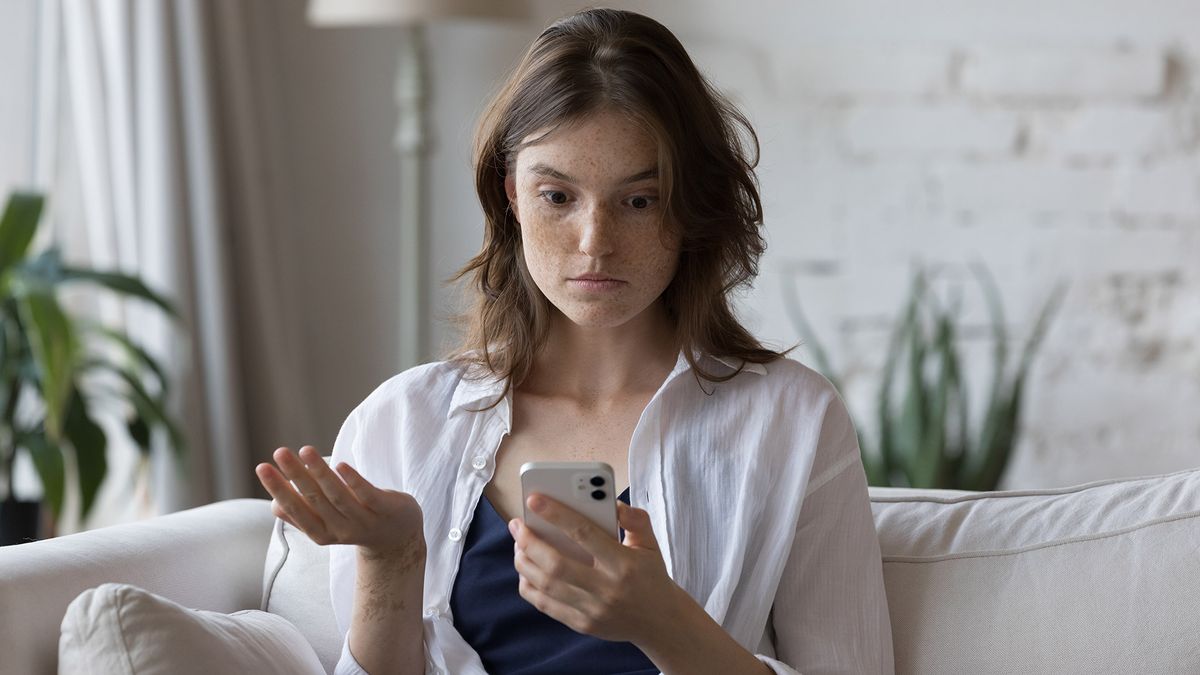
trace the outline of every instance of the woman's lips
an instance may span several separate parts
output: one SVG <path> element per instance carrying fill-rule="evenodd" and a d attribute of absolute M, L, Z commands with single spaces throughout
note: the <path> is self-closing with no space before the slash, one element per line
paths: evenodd
<path fill-rule="evenodd" d="M 586 277 L 578 278 L 568 279 L 568 283 L 572 286 L 587 291 L 594 291 L 599 292 L 615 290 L 625 284 L 626 282 L 617 279 L 594 277 L 590 278 Z"/>

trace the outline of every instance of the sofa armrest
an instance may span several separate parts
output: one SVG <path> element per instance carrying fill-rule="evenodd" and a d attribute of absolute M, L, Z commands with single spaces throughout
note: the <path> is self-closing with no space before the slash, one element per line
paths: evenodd
<path fill-rule="evenodd" d="M 136 585 L 188 607 L 225 612 L 260 608 L 264 562 L 274 520 L 268 499 L 235 499 L 222 501 L 137 522 L 112 526 L 51 539 L 0 548 L 0 654 L 4 655 L 5 672 L 56 674 L 60 625 L 67 606 L 82 591 L 106 582 L 121 582 Z"/>

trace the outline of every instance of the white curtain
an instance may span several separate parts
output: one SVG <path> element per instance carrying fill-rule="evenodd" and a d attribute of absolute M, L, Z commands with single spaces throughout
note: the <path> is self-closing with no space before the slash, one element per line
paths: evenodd
<path fill-rule="evenodd" d="M 173 382 L 172 410 L 182 423 L 190 452 L 181 471 L 159 437 L 141 496 L 130 481 L 137 456 L 133 443 L 119 433 L 119 415 L 100 421 L 110 433 L 109 474 L 99 496 L 95 517 L 77 524 L 69 501 L 60 533 L 150 516 L 220 499 L 261 495 L 252 469 L 278 446 L 313 437 L 311 400 L 301 385 L 302 364 L 295 309 L 288 305 L 292 256 L 288 255 L 286 182 L 277 137 L 277 76 L 269 22 L 262 3 L 233 0 L 56 0 L 43 3 L 43 79 L 58 83 L 57 96 L 43 96 L 40 174 L 50 189 L 52 222 L 70 262 L 135 274 L 173 300 L 185 318 L 182 326 L 169 324 L 161 313 L 136 301 L 100 300 L 96 312 L 168 365 Z"/>

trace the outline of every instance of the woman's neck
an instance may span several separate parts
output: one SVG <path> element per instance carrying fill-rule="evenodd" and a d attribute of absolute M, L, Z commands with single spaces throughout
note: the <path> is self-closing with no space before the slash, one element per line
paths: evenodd
<path fill-rule="evenodd" d="M 532 371 L 519 390 L 539 395 L 573 398 L 582 403 L 601 404 L 633 394 L 654 393 L 675 366 L 679 349 L 676 343 L 674 327 L 662 307 L 655 306 L 624 325 L 607 328 L 581 327 L 557 312 L 547 341 L 535 359 Z"/>

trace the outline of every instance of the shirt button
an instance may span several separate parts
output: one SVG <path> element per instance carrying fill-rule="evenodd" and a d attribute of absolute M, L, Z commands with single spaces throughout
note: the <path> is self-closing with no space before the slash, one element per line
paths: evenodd
<path fill-rule="evenodd" d="M 451 541 L 458 542 L 462 537 L 462 531 L 458 528 L 452 528 L 448 533 L 448 537 Z"/>
<path fill-rule="evenodd" d="M 438 613 L 436 607 L 430 606 L 425 609 L 424 615 L 427 617 L 435 617 Z"/>
<path fill-rule="evenodd" d="M 477 456 L 472 461 L 472 467 L 477 470 L 482 470 L 487 466 L 487 462 L 486 458 L 482 456 Z"/>

